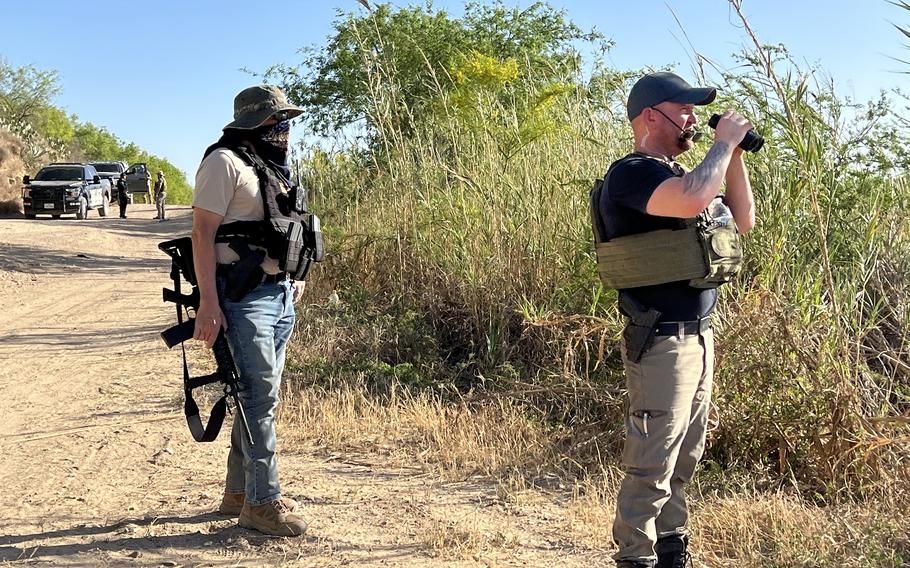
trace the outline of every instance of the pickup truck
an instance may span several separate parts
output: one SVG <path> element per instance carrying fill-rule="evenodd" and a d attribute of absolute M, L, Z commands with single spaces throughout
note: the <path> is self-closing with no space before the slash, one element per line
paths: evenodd
<path fill-rule="evenodd" d="M 117 183 L 121 174 L 127 170 L 127 163 L 120 161 L 94 161 L 87 164 L 94 166 L 97 171 L 99 176 L 103 179 L 107 179 L 111 186 L 111 202 L 117 201 L 118 196 L 117 187 Z"/>
<path fill-rule="evenodd" d="M 99 216 L 108 216 L 112 188 L 107 180 L 103 180 L 92 165 L 73 163 L 55 163 L 42 168 L 33 179 L 26 175 L 23 179 L 23 205 L 26 218 L 34 219 L 38 214 L 49 214 L 54 218 L 59 218 L 63 214 L 75 213 L 78 219 L 86 219 L 89 209 L 97 209 Z"/>

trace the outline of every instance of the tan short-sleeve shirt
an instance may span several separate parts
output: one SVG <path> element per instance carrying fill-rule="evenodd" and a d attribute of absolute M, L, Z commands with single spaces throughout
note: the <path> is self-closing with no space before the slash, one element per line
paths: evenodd
<path fill-rule="evenodd" d="M 201 163 L 196 175 L 193 206 L 215 213 L 223 217 L 222 224 L 238 221 L 255 221 L 264 219 L 263 201 L 254 167 L 245 164 L 234 152 L 220 147 L 207 156 Z M 224 243 L 216 243 L 216 259 L 219 264 L 229 264 L 238 260 L 239 256 Z M 270 275 L 279 272 L 277 261 L 267 257 L 262 264 L 263 270 Z"/>

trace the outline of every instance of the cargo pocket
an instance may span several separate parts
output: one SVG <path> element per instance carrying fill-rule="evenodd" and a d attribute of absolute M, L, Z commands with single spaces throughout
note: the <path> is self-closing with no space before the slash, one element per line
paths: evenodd
<path fill-rule="evenodd" d="M 622 464 L 626 470 L 650 471 L 655 468 L 662 468 L 664 464 L 666 453 L 664 446 L 664 427 L 661 423 L 666 421 L 667 412 L 655 410 L 631 410 L 626 417 L 626 438 L 623 451 Z"/>

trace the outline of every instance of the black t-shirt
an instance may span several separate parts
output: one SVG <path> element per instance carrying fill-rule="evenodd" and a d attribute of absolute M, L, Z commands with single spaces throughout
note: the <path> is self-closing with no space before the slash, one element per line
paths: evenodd
<path fill-rule="evenodd" d="M 613 164 L 601 195 L 598 209 L 605 228 L 607 239 L 664 229 L 681 229 L 681 219 L 656 216 L 646 214 L 646 206 L 655 189 L 664 181 L 672 177 L 683 175 L 684 171 L 658 159 L 634 152 Z M 646 307 L 662 311 L 661 321 L 691 321 L 708 315 L 713 311 L 717 297 L 717 289 L 703 289 L 690 286 L 686 280 L 663 284 L 633 288 L 624 290 Z"/>

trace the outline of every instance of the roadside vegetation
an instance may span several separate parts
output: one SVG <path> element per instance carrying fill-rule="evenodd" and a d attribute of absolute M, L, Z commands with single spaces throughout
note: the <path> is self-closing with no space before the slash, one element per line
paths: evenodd
<path fill-rule="evenodd" d="M 168 180 L 168 203 L 190 203 L 193 191 L 179 170 L 166 159 L 152 155 L 132 143 L 124 142 L 104 128 L 80 121 L 75 114 L 67 115 L 65 111 L 52 104 L 52 99 L 61 89 L 56 71 L 38 69 L 33 66 L 15 67 L 0 58 L 0 213 L 12 213 L 21 211 L 21 181 L 24 174 L 34 175 L 44 164 L 55 162 L 122 161 L 129 163 L 144 162 L 148 164 L 151 171 L 163 170 Z"/>
<path fill-rule="evenodd" d="M 431 7 L 378 7 L 368 13 L 341 15 L 326 45 L 309 50 L 300 67 L 274 67 L 265 74 L 309 110 L 304 126 L 328 137 L 344 131 L 347 139 L 298 147 L 294 169 L 311 190 L 311 207 L 323 217 L 330 257 L 314 275 L 288 364 L 288 402 L 282 409 L 283 437 L 333 450 L 366 451 L 421 463 L 450 480 L 482 475 L 500 483 L 504 499 L 521 499 L 529 493 L 571 492 L 564 528 L 578 545 L 607 546 L 622 435 L 622 371 L 617 342 L 622 324 L 615 312 L 615 293 L 601 287 L 596 277 L 587 198 L 591 184 L 632 145 L 622 106 L 631 80 L 644 70 L 613 70 L 598 60 L 584 67 L 576 45 L 609 50 L 609 41 L 574 25 L 564 13 L 540 2 L 522 12 L 498 4 L 470 4 L 459 19 Z M 901 566 L 910 562 L 906 515 L 910 505 L 910 357 L 906 348 L 910 289 L 906 112 L 887 94 L 866 103 L 848 102 L 818 70 L 804 67 L 782 46 L 762 45 L 743 17 L 745 48 L 735 73 L 713 68 L 699 55 L 694 81 L 722 86 L 722 97 L 706 113 L 735 107 L 751 118 L 767 141 L 761 153 L 747 157 L 756 197 L 758 225 L 745 239 L 747 265 L 735 283 L 724 288 L 716 319 L 718 333 L 714 425 L 696 487 L 694 527 L 699 556 L 710 563 L 744 566 Z M 478 541 L 460 531 L 451 549 Z M 684 156 L 690 167 L 702 156 Z"/>

